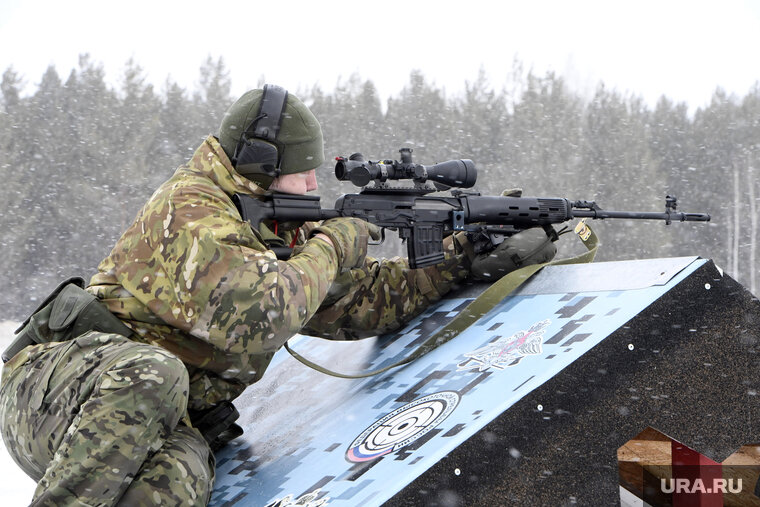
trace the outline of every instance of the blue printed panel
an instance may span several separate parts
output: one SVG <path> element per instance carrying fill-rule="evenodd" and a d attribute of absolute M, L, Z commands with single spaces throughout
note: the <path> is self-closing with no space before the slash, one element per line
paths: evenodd
<path fill-rule="evenodd" d="M 300 498 L 305 505 L 380 505 L 493 419 L 596 345 L 704 263 L 700 260 L 691 262 L 667 283 L 640 289 L 551 294 L 516 295 L 509 297 L 460 335 L 406 366 L 366 379 L 350 380 L 334 378 L 309 369 L 280 351 L 263 379 L 236 401 L 246 434 L 218 454 L 217 479 L 211 505 L 285 505 Z M 291 342 L 296 351 L 330 368 L 349 373 L 381 368 L 405 357 L 465 307 L 472 299 L 447 299 L 424 313 L 398 334 L 343 344 L 303 336 Z"/>

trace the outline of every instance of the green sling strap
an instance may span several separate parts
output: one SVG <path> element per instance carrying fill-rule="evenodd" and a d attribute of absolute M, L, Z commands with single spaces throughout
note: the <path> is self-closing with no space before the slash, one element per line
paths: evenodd
<path fill-rule="evenodd" d="M 361 374 L 345 374 L 325 368 L 303 357 L 293 350 L 286 342 L 285 347 L 292 356 L 303 364 L 322 373 L 336 377 L 351 379 L 365 378 L 383 373 L 389 370 L 409 363 L 433 349 L 449 341 L 479 319 L 536 273 L 544 267 L 550 265 L 559 265 L 589 263 L 593 261 L 599 246 L 599 241 L 595 232 L 583 220 L 576 226 L 575 231 L 587 249 L 584 253 L 576 256 L 522 267 L 506 275 L 491 285 L 446 325 L 431 336 L 412 353 L 407 357 L 393 364 L 380 369 Z"/>

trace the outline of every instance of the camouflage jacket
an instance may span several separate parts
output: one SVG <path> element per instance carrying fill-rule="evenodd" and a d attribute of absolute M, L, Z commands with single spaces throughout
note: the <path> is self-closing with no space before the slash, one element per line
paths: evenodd
<path fill-rule="evenodd" d="M 379 261 L 368 257 L 364 266 L 339 275 L 335 251 L 323 240 L 306 241 L 303 229 L 278 231 L 276 236 L 265 224 L 257 231 L 241 218 L 230 197 L 236 193 L 260 196 L 264 190 L 235 172 L 217 140 L 210 135 L 187 164 L 179 167 L 171 178 L 158 188 L 114 247 L 109 256 L 102 261 L 88 288 L 134 331 L 133 339 L 160 346 L 179 356 L 191 372 L 190 407 L 198 409 L 239 395 L 245 387 L 261 378 L 274 353 L 296 332 L 332 339 L 351 340 L 394 330 L 414 317 L 468 275 L 461 254 L 456 254 L 451 243 L 446 243 L 447 259 L 437 266 L 413 271 L 401 257 Z M 279 261 L 266 244 L 289 244 L 294 240 L 297 245 L 289 261 Z"/>

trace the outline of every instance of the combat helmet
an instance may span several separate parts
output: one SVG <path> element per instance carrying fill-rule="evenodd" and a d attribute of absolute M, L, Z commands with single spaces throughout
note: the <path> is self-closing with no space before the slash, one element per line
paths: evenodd
<path fill-rule="evenodd" d="M 281 87 L 274 85 L 265 85 L 263 89 L 250 90 L 241 96 L 226 112 L 222 120 L 217 137 L 222 147 L 238 173 L 265 188 L 269 187 L 273 179 L 281 175 L 303 172 L 317 167 L 324 162 L 323 139 L 321 128 L 316 118 L 304 103 Z"/>

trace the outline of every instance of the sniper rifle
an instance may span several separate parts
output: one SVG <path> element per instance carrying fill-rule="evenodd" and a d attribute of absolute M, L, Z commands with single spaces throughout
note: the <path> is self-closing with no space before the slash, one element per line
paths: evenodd
<path fill-rule="evenodd" d="M 368 221 L 384 229 L 396 230 L 406 243 L 410 268 L 420 268 L 439 263 L 444 259 L 443 238 L 455 232 L 466 231 L 476 246 L 485 249 L 524 229 L 563 223 L 575 218 L 609 219 L 661 220 L 668 224 L 675 221 L 708 222 L 710 214 L 677 212 L 677 198 L 666 195 L 665 212 L 625 211 L 604 210 L 593 201 L 548 197 L 483 196 L 476 192 L 461 190 L 473 187 L 477 179 L 477 171 L 471 159 L 452 160 L 429 166 L 413 163 L 411 148 L 402 148 L 400 160 L 367 161 L 360 153 L 336 158 L 335 174 L 338 180 L 351 182 L 362 189 L 358 194 L 345 194 L 338 198 L 333 209 L 321 209 L 319 196 L 270 193 L 258 198 L 236 193 L 233 199 L 243 219 L 257 229 L 262 221 L 294 222 L 317 221 L 338 217 L 353 217 Z M 279 259 L 288 259 L 291 248 L 273 248 Z M 392 185 L 391 181 L 412 181 L 412 186 Z M 449 190 L 451 195 L 428 195 L 435 192 Z"/>

